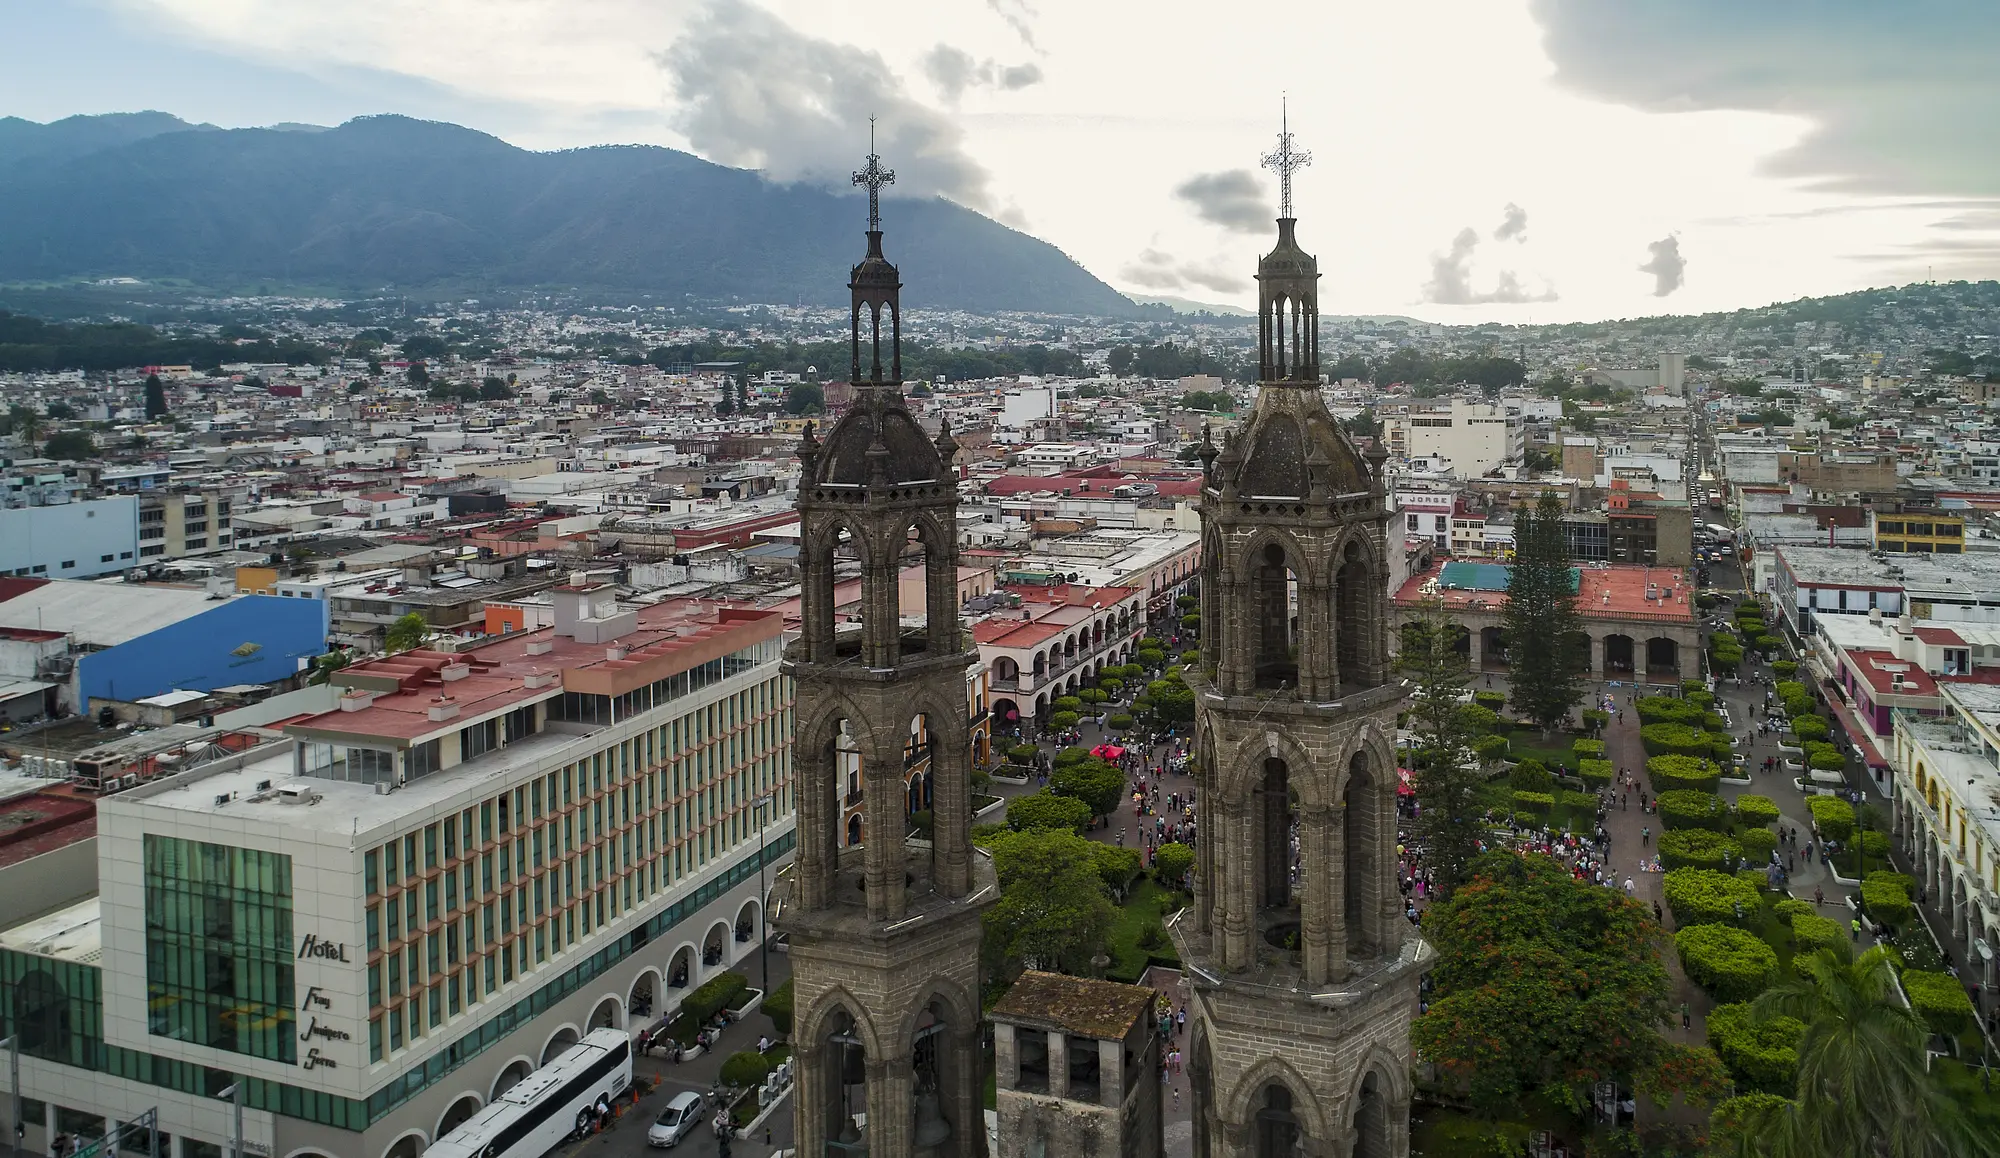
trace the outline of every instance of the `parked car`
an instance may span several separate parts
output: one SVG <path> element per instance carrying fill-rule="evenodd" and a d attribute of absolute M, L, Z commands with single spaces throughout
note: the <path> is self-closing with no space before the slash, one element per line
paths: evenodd
<path fill-rule="evenodd" d="M 675 1095 L 662 1110 L 648 1130 L 647 1141 L 649 1146 L 659 1148 L 672 1148 L 701 1122 L 703 1101 L 699 1093 L 684 1091 Z"/>

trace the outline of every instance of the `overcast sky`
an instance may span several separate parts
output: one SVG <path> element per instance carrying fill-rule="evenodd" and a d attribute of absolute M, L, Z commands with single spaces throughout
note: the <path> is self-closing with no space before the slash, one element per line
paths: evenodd
<path fill-rule="evenodd" d="M 0 112 L 45 121 L 75 113 L 157 109 L 229 127 L 393 112 L 466 124 L 536 150 L 630 141 L 668 145 L 785 180 L 844 182 L 866 151 L 867 116 L 880 117 L 879 146 L 903 196 L 941 193 L 1053 242 L 1120 290 L 1242 304 L 1255 299 L 1249 274 L 1271 235 L 1277 184 L 1257 159 L 1274 145 L 1283 94 L 1298 143 L 1315 158 L 1296 180 L 1301 242 L 1320 257 L 1323 312 L 1407 314 L 1440 321 L 1557 321 L 1729 308 L 1910 280 L 2000 276 L 2000 71 L 1982 56 L 2000 41 L 2000 4 L 1985 0 L 1672 0 L 1340 0 L 1262 7 L 1162 0 L 587 0 L 0 0 Z"/>

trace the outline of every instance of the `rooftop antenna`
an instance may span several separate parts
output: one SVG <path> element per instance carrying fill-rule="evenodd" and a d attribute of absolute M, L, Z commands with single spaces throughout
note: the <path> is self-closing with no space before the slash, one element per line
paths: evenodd
<path fill-rule="evenodd" d="M 865 169 L 853 174 L 852 183 L 858 186 L 864 186 L 868 189 L 869 203 L 869 233 L 880 232 L 879 219 L 879 189 L 895 182 L 895 171 L 883 169 L 880 164 L 880 158 L 875 151 L 875 117 L 870 117 L 870 148 Z"/>
<path fill-rule="evenodd" d="M 1293 135 L 1288 132 L 1288 98 L 1281 94 L 1281 131 L 1278 137 L 1278 147 L 1261 158 L 1261 166 L 1279 174 L 1281 185 L 1280 220 L 1293 220 L 1292 173 L 1311 164 L 1312 157 L 1309 151 L 1293 148 Z"/>

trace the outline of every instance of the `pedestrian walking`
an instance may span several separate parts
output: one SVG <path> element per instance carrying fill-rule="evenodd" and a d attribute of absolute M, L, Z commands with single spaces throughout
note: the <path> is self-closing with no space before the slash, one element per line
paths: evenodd
<path fill-rule="evenodd" d="M 1691 1029 L 1691 1011 L 1688 1002 L 1682 1001 L 1680 1008 L 1681 1024 L 1683 1029 Z"/>

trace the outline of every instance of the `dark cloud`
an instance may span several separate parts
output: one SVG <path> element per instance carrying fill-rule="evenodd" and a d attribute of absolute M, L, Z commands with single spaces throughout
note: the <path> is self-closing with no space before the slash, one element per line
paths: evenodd
<path fill-rule="evenodd" d="M 844 188 L 864 151 L 869 117 L 877 117 L 876 148 L 898 175 L 893 190 L 905 196 L 939 194 L 980 210 L 990 207 L 989 174 L 966 153 L 959 129 L 941 113 L 910 98 L 899 78 L 876 53 L 807 36 L 745 0 L 713 0 L 691 20 L 685 35 L 657 57 L 681 105 L 675 123 L 696 150 L 720 163 L 761 169 L 776 181 L 809 181 Z"/>
<path fill-rule="evenodd" d="M 1503 220 L 1500 226 L 1494 231 L 1493 238 L 1497 241 L 1513 240 L 1519 242 L 1526 242 L 1527 212 L 1515 203 L 1508 203 L 1503 211 Z"/>
<path fill-rule="evenodd" d="M 1040 82 L 1044 77 L 1041 67 L 1031 61 L 1017 66 L 1002 66 L 997 68 L 995 78 L 996 85 L 1003 90 L 1016 91 L 1029 87 Z"/>
<path fill-rule="evenodd" d="M 1503 270 L 1497 273 L 1494 290 L 1482 292 L 1473 289 L 1471 267 L 1474 254 L 1479 244 L 1479 232 L 1468 226 L 1456 235 L 1448 252 L 1433 257 L 1431 278 L 1424 288 L 1424 300 L 1438 304 L 1457 305 L 1554 301 L 1559 297 L 1551 286 L 1538 293 L 1525 289 L 1515 271 Z"/>
<path fill-rule="evenodd" d="M 1559 81 L 1592 95 L 1648 110 L 1740 109 L 1805 115 L 1817 126 L 1799 145 L 1775 160 L 1776 171 L 1858 191 L 2000 196 L 2000 151 L 1990 147 L 1994 124 L 2000 123 L 2000 70 L 1992 67 L 1992 48 L 2000 39 L 2000 5 L 1988 0 L 1826 0 L 1753 4 L 1736 0 L 1531 0 Z"/>
<path fill-rule="evenodd" d="M 926 76 L 946 100 L 956 104 L 968 89 L 976 87 L 993 87 L 1007 91 L 1018 91 L 1040 82 L 1044 78 L 1040 66 L 1032 62 L 1014 66 L 1001 65 L 990 59 L 981 60 L 954 46 L 939 43 L 923 57 L 923 66 Z"/>
<path fill-rule="evenodd" d="M 1270 229 L 1275 215 L 1257 178 L 1247 168 L 1219 172 L 1198 174 L 1174 188 L 1174 195 L 1191 206 L 1201 219 L 1237 232 L 1262 233 Z"/>
<path fill-rule="evenodd" d="M 1250 284 L 1246 278 L 1228 271 L 1195 263 L 1179 261 L 1167 253 L 1149 247 L 1120 269 L 1120 278 L 1134 285 L 1155 290 L 1180 289 L 1196 286 L 1220 293 L 1236 293 L 1246 291 Z"/>
<path fill-rule="evenodd" d="M 1686 262 L 1679 250 L 1677 235 L 1670 236 L 1648 244 L 1650 259 L 1638 267 L 1640 271 L 1652 275 L 1655 280 L 1654 296 L 1666 297 L 1683 286 Z"/>

